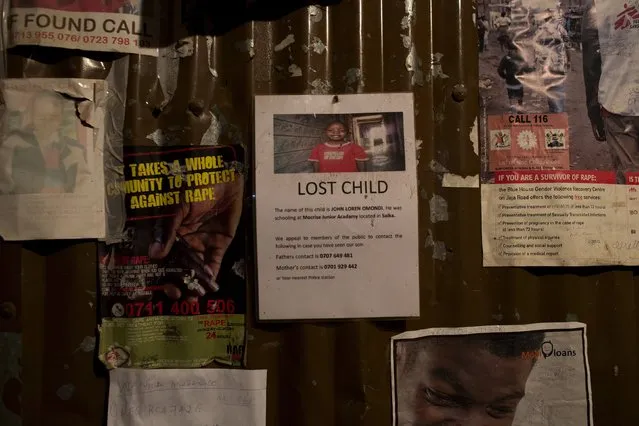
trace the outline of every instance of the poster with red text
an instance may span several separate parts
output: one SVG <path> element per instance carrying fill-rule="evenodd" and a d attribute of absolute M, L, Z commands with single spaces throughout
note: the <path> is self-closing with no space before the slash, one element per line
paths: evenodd
<path fill-rule="evenodd" d="M 481 13 L 478 20 L 482 117 L 480 136 L 482 168 L 481 181 L 483 240 L 483 262 L 485 266 L 558 266 L 639 265 L 639 85 L 639 0 L 586 0 L 579 2 L 548 0 L 519 0 L 506 2 L 495 10 L 499 16 L 489 22 Z"/>
<path fill-rule="evenodd" d="M 159 14 L 159 2 L 145 0 L 10 0 L 10 11 L 6 19 L 9 31 L 9 47 L 21 45 L 32 45 L 96 51 L 111 51 L 127 53 L 136 53 L 157 56 L 160 33 Z"/>
<path fill-rule="evenodd" d="M 103 241 L 99 246 L 101 324 L 100 329 L 99 357 L 108 368 L 128 367 L 139 368 L 188 368 L 206 366 L 213 363 L 229 366 L 241 366 L 244 360 L 246 298 L 244 225 L 242 216 L 244 187 L 244 150 L 240 145 L 222 146 L 125 147 L 121 179 L 108 179 L 106 187 L 107 197 L 115 200 L 123 198 L 126 209 L 126 223 L 119 241 Z"/>

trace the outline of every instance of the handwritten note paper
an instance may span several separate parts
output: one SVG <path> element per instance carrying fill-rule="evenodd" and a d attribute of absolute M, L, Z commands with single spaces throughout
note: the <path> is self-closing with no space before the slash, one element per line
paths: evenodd
<path fill-rule="evenodd" d="M 111 371 L 108 414 L 108 426 L 171 426 L 175 425 L 186 426 L 264 426 L 266 422 L 266 370 L 194 369 L 185 370 L 175 369 L 152 370 L 134 369 L 116 369 Z"/>

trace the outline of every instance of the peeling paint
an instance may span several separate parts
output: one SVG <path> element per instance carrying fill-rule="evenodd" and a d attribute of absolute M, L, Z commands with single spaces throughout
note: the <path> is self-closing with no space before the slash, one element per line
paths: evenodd
<path fill-rule="evenodd" d="M 407 16 L 408 17 L 412 19 L 414 16 L 414 6 L 415 0 L 405 0 L 405 12 Z"/>
<path fill-rule="evenodd" d="M 401 27 L 403 30 L 407 30 L 411 25 L 411 17 L 409 16 L 404 16 L 401 21 Z"/>
<path fill-rule="evenodd" d="M 517 308 L 515 308 L 514 316 L 517 321 L 520 321 L 521 319 L 520 313 L 519 313 Z"/>
<path fill-rule="evenodd" d="M 316 380 L 312 380 L 312 382 L 311 382 L 314 387 L 317 386 L 317 381 Z"/>
<path fill-rule="evenodd" d="M 290 34 L 281 41 L 281 42 L 274 46 L 274 51 L 278 52 L 295 43 L 295 38 L 294 34 Z"/>
<path fill-rule="evenodd" d="M 431 223 L 445 222 L 449 220 L 448 205 L 447 201 L 443 197 L 439 195 L 435 194 L 431 198 L 429 202 L 430 210 L 430 217 Z"/>
<path fill-rule="evenodd" d="M 214 38 L 211 36 L 206 36 L 207 51 L 208 67 L 211 74 L 214 78 L 218 78 L 218 74 L 213 65 L 214 61 L 214 59 L 212 50 Z"/>
<path fill-rule="evenodd" d="M 67 401 L 71 399 L 75 391 L 75 386 L 72 384 L 67 384 L 62 386 L 56 391 L 56 395 L 62 400 Z"/>
<path fill-rule="evenodd" d="M 318 37 L 314 36 L 310 45 L 310 47 L 316 54 L 320 54 L 324 53 L 327 49 L 327 47 L 322 40 Z"/>
<path fill-rule="evenodd" d="M 156 129 L 155 131 L 145 137 L 151 140 L 157 145 L 160 146 L 174 145 L 179 145 L 181 138 L 178 134 L 176 134 L 169 132 L 165 132 L 161 129 Z"/>
<path fill-rule="evenodd" d="M 443 54 L 438 52 L 432 55 L 431 70 L 433 78 L 437 78 L 446 79 L 450 77 L 443 72 L 443 67 L 442 69 L 441 61 Z"/>
<path fill-rule="evenodd" d="M 312 5 L 308 7 L 308 11 L 309 19 L 313 22 L 315 23 L 320 22 L 323 18 L 323 12 L 320 6 Z"/>
<path fill-rule="evenodd" d="M 431 230 L 428 230 L 428 234 L 426 238 L 425 244 L 425 248 L 433 248 L 433 253 L 432 258 L 435 260 L 445 261 L 447 253 L 445 243 L 442 241 L 435 241 Z"/>
<path fill-rule="evenodd" d="M 83 340 L 74 352 L 81 351 L 86 353 L 91 352 L 95 349 L 96 342 L 96 338 L 93 336 L 85 336 Z"/>
<path fill-rule="evenodd" d="M 302 70 L 299 66 L 295 64 L 291 64 L 288 68 L 288 71 L 291 75 L 291 77 L 301 77 L 302 75 Z"/>
<path fill-rule="evenodd" d="M 618 365 L 614 365 L 613 368 L 613 375 L 614 377 L 618 377 L 619 375 L 619 369 Z"/>
<path fill-rule="evenodd" d="M 415 46 L 414 45 L 410 47 L 410 51 L 406 58 L 405 64 L 406 68 L 411 74 L 411 86 L 417 85 L 422 86 L 424 85 L 424 74 L 422 68 L 423 64 L 421 58 L 417 54 Z"/>
<path fill-rule="evenodd" d="M 478 122 L 477 117 L 476 117 L 472 128 L 470 132 L 470 139 L 473 145 L 473 150 L 476 155 L 479 155 L 479 141 Z"/>
<path fill-rule="evenodd" d="M 164 97 L 161 108 L 170 102 L 174 95 L 177 87 L 179 66 L 180 62 L 180 57 L 176 49 L 175 44 L 164 48 L 160 48 L 156 64 L 158 81 Z"/>
<path fill-rule="evenodd" d="M 312 88 L 310 91 L 310 94 L 330 94 L 332 91 L 332 87 L 331 83 L 327 80 L 318 78 L 309 83 Z"/>
<path fill-rule="evenodd" d="M 409 35 L 401 34 L 402 42 L 404 48 L 409 49 L 411 48 L 412 44 L 412 40 L 410 36 Z"/>
<path fill-rule="evenodd" d="M 435 160 L 434 159 L 430 161 L 429 165 L 429 169 L 434 172 L 437 173 L 449 173 L 449 170 L 444 166 Z"/>
<path fill-rule="evenodd" d="M 210 124 L 203 136 L 201 140 L 200 145 L 209 146 L 213 146 L 218 144 L 222 128 L 220 121 L 215 114 L 210 111 L 207 111 L 210 120 Z"/>
<path fill-rule="evenodd" d="M 474 175 L 462 177 L 462 176 L 451 173 L 445 173 L 443 177 L 442 184 L 443 187 L 469 188 L 479 188 L 479 179 L 478 175 Z"/>
<path fill-rule="evenodd" d="M 245 40 L 236 42 L 235 45 L 237 49 L 241 52 L 248 52 L 250 58 L 253 58 L 255 55 L 255 46 L 254 39 L 247 39 Z"/>
<path fill-rule="evenodd" d="M 347 70 L 347 71 L 343 79 L 344 79 L 346 86 L 346 93 L 352 93 L 354 92 L 358 93 L 362 93 L 365 86 L 363 76 L 361 69 L 357 68 L 351 68 Z M 351 87 L 355 84 L 357 84 L 356 88 Z"/>
<path fill-rule="evenodd" d="M 419 163 L 420 157 L 422 145 L 423 145 L 423 140 L 419 139 L 416 139 L 415 143 L 416 147 L 416 159 L 418 165 Z"/>
<path fill-rule="evenodd" d="M 243 279 L 245 279 L 245 261 L 244 259 L 240 259 L 233 264 L 232 269 L 233 273 L 239 277 Z"/>

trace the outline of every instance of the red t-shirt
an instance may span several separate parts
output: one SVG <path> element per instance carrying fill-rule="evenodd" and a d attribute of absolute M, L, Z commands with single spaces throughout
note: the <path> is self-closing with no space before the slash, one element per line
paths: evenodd
<path fill-rule="evenodd" d="M 340 145 L 333 145 L 326 143 L 318 144 L 312 151 L 308 160 L 319 163 L 319 172 L 326 173 L 334 173 L 357 172 L 357 161 L 366 161 L 368 157 L 364 149 L 360 146 L 352 142 L 348 142 Z"/>

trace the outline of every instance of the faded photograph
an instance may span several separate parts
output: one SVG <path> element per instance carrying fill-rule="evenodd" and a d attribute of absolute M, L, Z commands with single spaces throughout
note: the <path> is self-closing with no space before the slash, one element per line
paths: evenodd
<path fill-rule="evenodd" d="M 405 171 L 405 161 L 403 113 L 387 112 L 383 113 L 274 115 L 274 174 L 299 173 L 341 173 L 395 171 Z"/>
<path fill-rule="evenodd" d="M 5 194 L 76 193 L 89 178 L 91 173 L 87 163 L 87 142 L 83 136 L 84 132 L 78 132 L 77 126 L 81 126 L 77 117 L 74 101 L 54 91 L 23 91 L 5 95 L 5 109 L 2 122 L 3 128 L 3 135 L 0 141 L 0 193 Z"/>
<path fill-rule="evenodd" d="M 440 330 L 427 331 L 421 336 L 404 339 L 398 336 L 393 345 L 395 426 L 425 426 L 448 425 L 481 426 L 542 425 L 546 426 L 589 425 L 589 392 L 587 371 L 585 364 L 582 329 L 565 330 L 538 330 L 468 334 L 448 334 Z"/>

